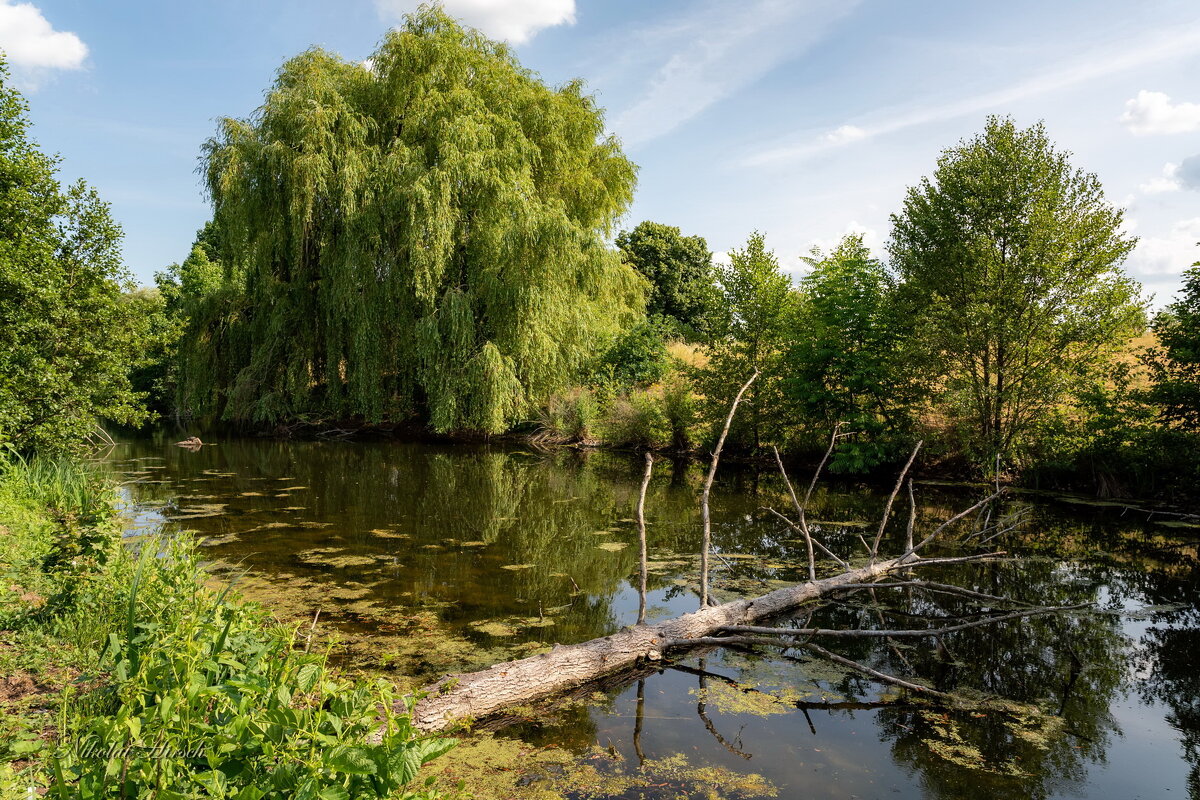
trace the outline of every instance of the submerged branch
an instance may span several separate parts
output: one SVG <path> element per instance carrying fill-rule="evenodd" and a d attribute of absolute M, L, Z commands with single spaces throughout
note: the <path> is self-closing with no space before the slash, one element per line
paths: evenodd
<path fill-rule="evenodd" d="M 1025 609 L 1001 615 L 992 616 L 960 624 L 926 629 L 902 629 L 896 630 L 866 629 L 778 628 L 759 626 L 723 626 L 721 630 L 736 633 L 761 634 L 788 637 L 812 637 L 817 636 L 850 638 L 863 637 L 897 638 L 906 637 L 934 637 L 959 631 L 1026 617 L 1060 613 L 1091 607 L 1091 602 L 1074 605 Z"/>

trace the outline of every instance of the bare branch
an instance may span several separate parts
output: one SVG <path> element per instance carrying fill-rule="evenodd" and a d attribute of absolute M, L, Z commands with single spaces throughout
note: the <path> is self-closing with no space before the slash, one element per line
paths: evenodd
<path fill-rule="evenodd" d="M 645 459 L 645 469 L 636 509 L 636 514 L 639 533 L 640 562 L 639 610 L 636 624 L 643 624 L 645 619 L 647 600 L 648 565 L 647 539 L 645 517 L 645 501 L 647 489 L 651 478 L 654 460 L 652 454 L 646 452 Z"/>
<path fill-rule="evenodd" d="M 812 643 L 806 643 L 801 646 L 830 661 L 861 672 L 874 678 L 879 681 L 898 686 L 922 694 L 939 698 L 945 700 L 953 700 L 951 695 L 889 675 L 855 661 L 840 656 Z"/>
<path fill-rule="evenodd" d="M 918 441 L 900 474 L 896 484 L 886 503 L 877 534 L 869 550 L 869 563 L 873 564 L 878 554 L 879 547 L 885 530 L 890 517 L 892 508 L 896 497 L 903 485 L 906 476 L 924 442 Z"/>
<path fill-rule="evenodd" d="M 777 447 L 771 446 L 774 456 L 796 511 L 800 530 L 805 540 L 808 560 L 808 574 L 810 582 L 816 579 L 815 564 L 815 557 L 812 539 L 805 518 L 805 508 L 799 501 L 793 486 L 788 476 Z"/>
<path fill-rule="evenodd" d="M 913 536 L 916 518 L 916 508 L 914 491 L 912 478 L 909 478 L 907 485 L 908 495 L 910 506 L 910 512 L 906 530 L 906 536 L 905 553 L 913 551 Z"/>
<path fill-rule="evenodd" d="M 843 560 L 831 551 L 818 539 L 810 534 L 806 541 L 810 541 L 826 555 L 834 560 L 845 569 L 849 570 L 849 565 Z M 767 507 L 763 507 L 763 509 L 773 514 L 791 527 L 794 531 L 803 531 L 798 525 L 772 508 Z"/>
<path fill-rule="evenodd" d="M 1061 613 L 1091 607 L 1091 602 L 1074 605 L 1025 609 L 1005 614 L 992 616 L 968 622 L 935 628 L 890 630 L 798 628 L 788 629 L 759 626 L 722 626 L 720 630 L 741 634 L 772 635 L 786 637 L 813 637 L 817 636 L 845 638 L 906 638 L 935 637 L 954 632 L 998 623 L 1014 619 L 1050 614 Z"/>
<path fill-rule="evenodd" d="M 709 605 L 709 566 L 708 559 L 711 542 L 711 521 L 709 505 L 709 499 L 721 452 L 729 431 L 735 413 L 745 393 L 760 374 L 757 368 L 753 374 L 740 389 L 732 403 L 712 456 L 710 468 L 706 478 L 701 498 L 703 533 L 701 553 L 701 599 L 700 604 L 702 610 Z"/>
<path fill-rule="evenodd" d="M 918 544 L 906 552 L 902 558 L 908 557 L 926 546 L 931 542 L 946 528 L 967 516 L 1003 494 L 1004 488 L 986 497 L 970 507 L 962 511 L 940 524 L 937 528 Z"/>
<path fill-rule="evenodd" d="M 921 588 L 932 592 L 953 594 L 979 600 L 1009 604 L 1028 605 L 1027 603 L 1009 598 L 978 592 L 951 585 L 916 579 L 906 581 L 896 582 L 886 582 L 856 585 L 855 588 Z"/>

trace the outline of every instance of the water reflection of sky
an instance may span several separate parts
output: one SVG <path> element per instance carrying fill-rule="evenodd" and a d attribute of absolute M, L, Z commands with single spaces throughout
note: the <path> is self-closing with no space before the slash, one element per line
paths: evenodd
<path fill-rule="evenodd" d="M 935 745 L 957 737 L 983 755 L 978 764 L 964 764 L 930 746 L 930 712 L 893 703 L 895 694 L 799 658 L 752 658 L 728 651 L 689 656 L 678 665 L 611 692 L 608 700 L 547 727 L 531 723 L 515 730 L 532 741 L 609 746 L 632 768 L 640 761 L 684 753 L 692 762 L 763 774 L 787 797 L 1200 797 L 1196 765 L 1200 731 L 1200 677 L 1194 529 L 1146 524 L 1134 514 L 1014 499 L 1026 522 L 1004 545 L 1027 559 L 945 570 L 934 579 L 1044 604 L 1092 601 L 1104 612 L 1026 621 L 956 635 L 942 654 L 924 640 L 897 652 L 878 642 L 856 644 L 852 656 L 893 672 L 929 676 L 947 688 L 972 687 L 1043 705 L 1063 720 L 1062 731 L 1034 748 L 987 715 L 958 714 Z M 423 610 L 477 649 L 578 641 L 632 625 L 638 613 L 636 528 L 631 518 L 642 466 L 637 458 L 406 444 L 233 441 L 192 453 L 151 439 L 122 445 L 107 462 L 123 478 L 122 501 L 130 536 L 187 528 L 197 530 L 216 569 L 232 564 L 280 589 L 294 589 L 305 614 L 320 606 L 328 617 L 368 637 L 379 619 Z M 714 498 L 715 542 L 730 557 L 714 561 L 719 595 L 729 597 L 799 576 L 803 549 L 790 532 L 756 512 L 760 505 L 787 506 L 774 476 L 729 470 L 718 482 Z M 667 618 L 695 609 L 690 555 L 699 531 L 695 502 L 700 471 L 660 461 L 647 500 L 651 562 L 650 620 Z M 927 616 L 964 613 L 952 598 L 883 599 L 879 609 L 854 600 L 819 612 L 822 625 L 876 626 L 881 612 L 893 627 L 916 627 Z M 874 519 L 882 500 L 866 486 L 819 490 L 813 517 L 832 524 Z M 766 689 L 801 704 L 750 710 L 720 700 L 722 679 Z M 927 525 L 972 502 L 971 494 L 923 486 L 919 520 Z M 856 528 L 825 524 L 821 533 L 843 552 L 854 546 Z"/>

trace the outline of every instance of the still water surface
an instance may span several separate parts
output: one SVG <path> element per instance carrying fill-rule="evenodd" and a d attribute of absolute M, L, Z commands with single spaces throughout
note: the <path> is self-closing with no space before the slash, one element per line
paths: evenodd
<path fill-rule="evenodd" d="M 520 721 L 497 734 L 535 750 L 551 744 L 603 766 L 604 776 L 624 776 L 578 797 L 776 796 L 814 798 L 1200 798 L 1200 591 L 1197 553 L 1200 525 L 1175 517 L 1051 498 L 1016 496 L 990 511 L 989 525 L 1003 518 L 1017 528 L 986 546 L 1008 550 L 1012 558 L 923 572 L 922 577 L 1042 606 L 1094 602 L 1095 610 L 960 631 L 936 641 L 857 639 L 825 646 L 890 673 L 922 679 L 966 697 L 1001 695 L 1013 706 L 980 705 L 947 715 L 795 650 L 775 656 L 733 650 L 700 654 L 600 691 L 543 719 Z M 191 453 L 159 436 L 119 444 L 105 462 L 124 482 L 129 536 L 188 529 L 198 532 L 213 573 L 307 630 L 319 609 L 318 634 L 347 665 L 375 670 L 414 688 L 436 676 L 614 632 L 637 619 L 638 544 L 633 515 L 643 464 L 638 455 L 414 443 L 227 441 Z M 759 508 L 788 506 L 777 477 L 730 468 L 714 488 L 715 582 L 720 599 L 761 592 L 802 577 L 803 544 Z M 659 460 L 647 497 L 650 562 L 649 616 L 652 620 L 694 610 L 700 467 Z M 812 626 L 911 628 L 976 617 L 981 606 L 958 596 L 906 589 L 855 593 L 814 612 Z M 818 489 L 810 515 L 832 547 L 849 555 L 886 499 L 871 487 L 843 484 Z M 918 532 L 972 503 L 985 490 L 918 484 Z M 522 780 L 531 796 L 563 773 L 531 767 Z"/>

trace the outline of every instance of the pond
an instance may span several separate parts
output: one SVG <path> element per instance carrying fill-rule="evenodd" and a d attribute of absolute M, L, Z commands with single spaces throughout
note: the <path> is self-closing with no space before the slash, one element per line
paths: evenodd
<path fill-rule="evenodd" d="M 928 639 L 847 639 L 824 646 L 888 673 L 921 680 L 970 701 L 953 711 L 925 704 L 803 650 L 711 650 L 591 688 L 550 708 L 519 709 L 490 735 L 469 738 L 441 767 L 446 775 L 489 784 L 487 797 L 1103 798 L 1200 797 L 1200 526 L 1190 519 L 1077 499 L 1015 494 L 987 510 L 987 521 L 1013 529 L 990 541 L 979 536 L 948 551 L 1006 550 L 1003 559 L 925 569 L 920 577 L 1040 606 L 1094 603 L 1085 611 L 1028 618 Z M 635 454 L 401 442 L 331 442 L 231 439 L 190 452 L 161 435 L 118 443 L 104 463 L 122 482 L 129 537 L 193 529 L 216 582 L 229 582 L 329 648 L 332 658 L 415 688 L 439 676 L 605 635 L 637 620 L 638 542 L 634 513 L 644 462 Z M 719 600 L 760 593 L 804 577 L 804 544 L 761 507 L 789 508 L 786 490 L 776 475 L 731 467 L 721 473 L 713 490 L 714 586 Z M 650 621 L 696 609 L 701 466 L 659 459 L 647 495 Z M 962 596 L 907 587 L 854 592 L 812 611 L 811 627 L 910 629 L 979 618 L 980 602 Z M 817 488 L 809 515 L 832 549 L 849 556 L 874 529 L 886 498 L 874 487 L 838 481 Z M 917 529 L 926 530 L 976 501 L 987 489 L 917 483 Z M 883 550 L 897 552 L 909 510 L 904 499 Z M 953 534 L 967 541 L 974 519 Z"/>

